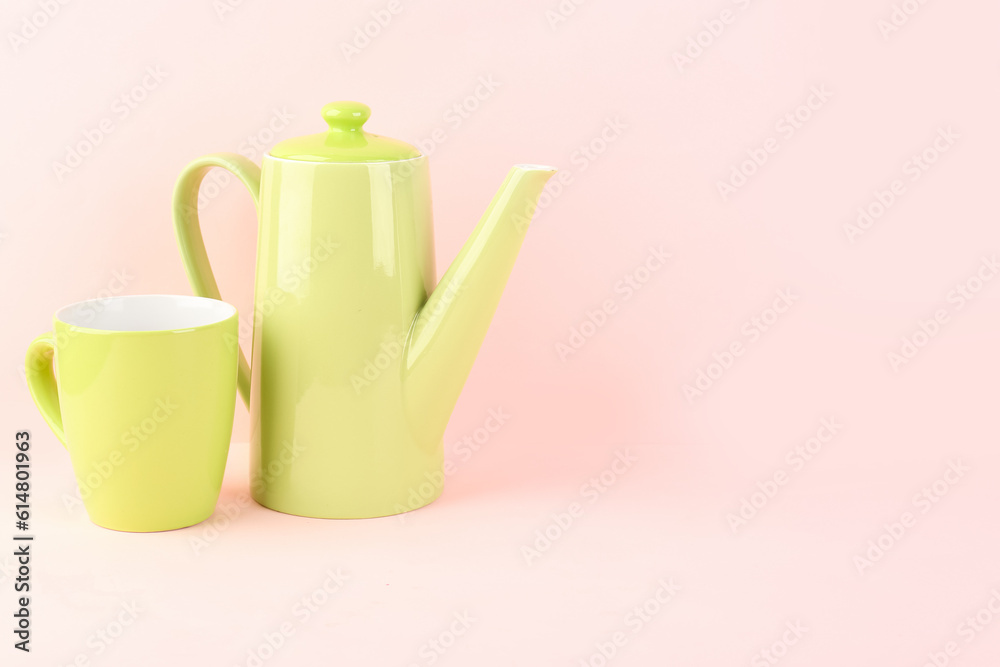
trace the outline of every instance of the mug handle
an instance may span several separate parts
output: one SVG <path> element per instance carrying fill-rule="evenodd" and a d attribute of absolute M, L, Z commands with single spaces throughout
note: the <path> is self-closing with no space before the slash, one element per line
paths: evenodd
<path fill-rule="evenodd" d="M 66 444 L 56 379 L 53 370 L 55 344 L 52 332 L 37 337 L 29 345 L 25 360 L 25 375 L 29 391 L 36 406 L 46 422 L 65 448 Z"/>
<path fill-rule="evenodd" d="M 255 207 L 259 209 L 259 198 L 261 169 L 249 159 L 235 153 L 217 153 L 202 157 L 189 164 L 182 172 L 175 186 L 173 197 L 173 216 L 176 237 L 190 283 L 196 295 L 221 300 L 221 295 L 208 258 L 200 228 L 198 213 L 198 196 L 201 183 L 211 169 L 217 167 L 225 169 L 237 177 L 252 194 Z M 245 405 L 249 408 L 250 368 L 243 351 L 239 348 L 238 389 Z"/>

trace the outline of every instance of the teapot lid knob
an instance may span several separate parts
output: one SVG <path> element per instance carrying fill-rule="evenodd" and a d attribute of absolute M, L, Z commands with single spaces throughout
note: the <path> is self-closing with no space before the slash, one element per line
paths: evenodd
<path fill-rule="evenodd" d="M 280 142 L 268 152 L 274 158 L 316 163 L 364 163 L 391 162 L 414 159 L 422 156 L 419 150 L 410 144 L 387 137 L 366 132 L 362 127 L 369 118 L 371 111 L 367 105 L 352 101 L 336 101 L 322 107 L 322 116 L 330 128 L 322 132 L 286 139 Z"/>
<path fill-rule="evenodd" d="M 327 104 L 322 109 L 322 114 L 332 132 L 350 132 L 361 131 L 363 124 L 370 118 L 371 109 L 366 105 L 358 102 L 346 101 L 340 101 Z"/>

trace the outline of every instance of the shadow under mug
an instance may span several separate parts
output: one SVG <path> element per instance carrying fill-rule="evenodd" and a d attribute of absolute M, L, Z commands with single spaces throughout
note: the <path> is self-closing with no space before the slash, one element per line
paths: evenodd
<path fill-rule="evenodd" d="M 25 365 L 28 388 L 42 416 L 69 452 L 83 502 L 91 520 L 99 526 L 120 531 L 145 532 L 179 529 L 203 521 L 213 513 L 220 491 L 229 449 L 235 406 L 238 359 L 238 321 L 236 308 L 222 301 L 194 296 L 145 295 L 116 297 L 75 303 L 56 312 L 52 331 L 37 338 L 29 345 Z"/>

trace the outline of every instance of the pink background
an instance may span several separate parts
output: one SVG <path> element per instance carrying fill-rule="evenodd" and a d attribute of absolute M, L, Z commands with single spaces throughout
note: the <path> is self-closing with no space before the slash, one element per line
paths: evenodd
<path fill-rule="evenodd" d="M 261 665 L 599 665 L 620 631 L 611 665 L 765 665 L 764 649 L 782 665 L 926 664 L 994 665 L 1000 658 L 1000 616 L 997 535 L 1000 281 L 976 282 L 1000 248 L 996 186 L 1000 6 L 989 2 L 899 2 L 899 29 L 883 35 L 893 2 L 586 2 L 553 27 L 558 1 L 488 3 L 400 0 L 400 10 L 361 52 L 348 59 L 340 47 L 390 2 L 243 2 L 221 16 L 213 0 L 70 2 L 16 49 L 9 39 L 40 6 L 37 0 L 9 0 L 3 8 L 4 148 L 0 255 L 8 306 L 2 333 L 3 432 L 31 428 L 35 444 L 34 645 L 30 664 L 166 665 L 185 654 L 196 664 Z M 320 106 L 335 99 L 358 99 L 373 107 L 369 130 L 417 143 L 443 128 L 447 138 L 432 153 L 439 273 L 444 271 L 513 162 L 559 165 L 572 179 L 538 215 L 446 436 L 446 456 L 457 465 L 439 502 L 403 518 L 340 522 L 286 517 L 240 500 L 247 486 L 247 417 L 239 406 L 221 511 L 205 525 L 166 534 L 122 535 L 91 526 L 82 508 L 63 505 L 75 487 L 70 462 L 29 401 L 20 368 L 24 349 L 60 305 L 109 293 L 190 293 L 173 238 L 169 206 L 174 179 L 184 165 L 201 154 L 274 142 L 321 129 Z M 202 211 L 205 234 L 225 298 L 249 313 L 255 246 L 254 210 L 243 188 L 230 183 Z M 73 171 L 58 177 L 54 165 L 103 123 L 111 129 Z M 615 310 L 571 356 L 557 350 L 609 298 Z M 894 370 L 889 356 L 938 312 L 940 322 L 909 362 Z M 457 446 L 499 408 L 510 417 L 473 455 Z M 808 462 L 792 453 L 831 418 L 842 427 Z M 879 192 L 889 209 L 852 242 L 845 230 L 862 206 L 877 209 Z M 763 163 L 724 201 L 717 186 L 754 154 Z M 459 124 L 448 111 L 476 92 L 481 77 L 499 82 Z M 11 557 L 0 557 L 3 609 L 12 609 Z M 604 494 L 587 485 L 626 451 L 636 461 L 605 476 Z M 522 550 L 547 530 L 556 539 L 529 563 Z M 781 289 L 795 297 L 775 323 L 766 311 Z M 661 246 L 672 258 L 651 275 L 639 267 Z M 716 377 L 700 397 L 684 397 L 701 370 Z M 760 507 L 737 531 L 730 526 L 744 499 Z M 647 281 L 629 298 L 615 286 L 629 273 Z M 857 562 L 880 537 L 886 552 L 868 567 Z M 337 568 L 350 579 L 331 595 L 321 585 Z M 700 38 L 703 51 L 679 68 L 675 56 Z M 681 588 L 665 603 L 654 598 L 662 579 Z M 138 604 L 136 621 L 119 629 L 122 604 Z M 259 648 L 283 628 L 293 630 L 276 651 Z M 309 596 L 325 600 L 304 618 L 294 606 Z M 2 497 L 12 503 L 11 467 L 3 463 Z M 552 523 L 575 504 L 580 508 L 566 530 Z M 925 152 L 936 161 L 923 172 L 911 159 Z M 163 73 L 138 92 L 148 67 Z M 657 610 L 638 625 L 634 606 Z M 109 648 L 95 633 L 117 634 Z"/>

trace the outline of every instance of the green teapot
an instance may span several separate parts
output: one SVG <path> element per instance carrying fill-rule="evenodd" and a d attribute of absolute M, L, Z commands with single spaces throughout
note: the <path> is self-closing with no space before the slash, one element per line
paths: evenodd
<path fill-rule="evenodd" d="M 259 222 L 251 362 L 240 353 L 238 389 L 251 415 L 251 494 L 260 505 L 288 514 L 326 518 L 365 518 L 395 514 L 422 507 L 439 496 L 443 486 L 443 433 L 489 326 L 542 190 L 555 168 L 533 165 L 514 165 L 465 245 L 435 288 L 436 277 L 428 158 L 408 144 L 364 131 L 370 108 L 355 102 L 335 102 L 322 108 L 327 131 L 279 142 L 263 159 L 261 168 L 243 156 L 226 153 L 211 154 L 188 164 L 176 184 L 173 201 L 174 228 L 189 279 L 197 296 L 221 298 L 200 231 L 197 206 L 199 188 L 207 173 L 216 166 L 230 171 L 248 188 L 257 206 Z"/>

